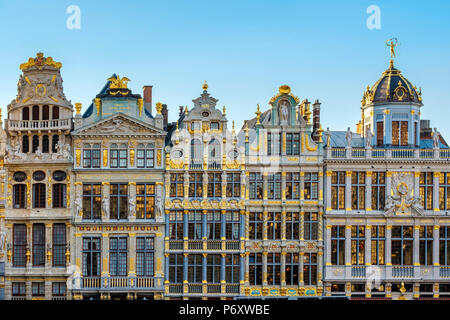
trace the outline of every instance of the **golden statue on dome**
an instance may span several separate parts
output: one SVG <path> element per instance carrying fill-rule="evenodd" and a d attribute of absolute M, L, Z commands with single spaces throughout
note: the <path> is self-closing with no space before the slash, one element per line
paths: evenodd
<path fill-rule="evenodd" d="M 391 59 L 395 58 L 395 52 L 394 48 L 399 45 L 397 38 L 392 38 L 386 41 L 386 45 L 390 47 L 390 55 Z"/>

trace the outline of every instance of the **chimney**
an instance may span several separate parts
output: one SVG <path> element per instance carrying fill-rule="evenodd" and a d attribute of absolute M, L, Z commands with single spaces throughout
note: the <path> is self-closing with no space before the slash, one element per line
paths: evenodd
<path fill-rule="evenodd" d="M 313 105 L 313 137 L 315 141 L 318 141 L 319 138 L 318 137 L 317 131 L 320 127 L 320 108 L 321 104 L 318 99 L 316 99 Z"/>
<path fill-rule="evenodd" d="M 168 124 L 168 111 L 167 104 L 163 104 L 162 107 L 162 111 L 161 111 L 163 118 L 163 124 L 164 128 L 166 128 Z"/>
<path fill-rule="evenodd" d="M 181 117 L 184 112 L 184 107 L 183 106 L 179 106 L 179 117 Z"/>
<path fill-rule="evenodd" d="M 152 115 L 152 87 L 154 86 L 143 86 L 143 94 L 144 108 L 147 109 Z"/>

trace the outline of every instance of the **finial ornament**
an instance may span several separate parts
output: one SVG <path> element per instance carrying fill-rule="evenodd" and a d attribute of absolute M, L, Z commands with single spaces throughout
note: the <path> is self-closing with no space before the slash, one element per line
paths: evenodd
<path fill-rule="evenodd" d="M 162 104 L 163 103 L 160 102 L 156 103 L 156 106 L 157 114 L 161 114 L 162 110 Z"/>
<path fill-rule="evenodd" d="M 185 113 L 187 116 L 188 112 L 188 108 L 189 107 L 185 106 Z"/>
<path fill-rule="evenodd" d="M 223 106 L 223 115 L 226 115 L 226 108 L 227 107 Z"/>
<path fill-rule="evenodd" d="M 36 58 L 29 57 L 28 62 L 27 62 L 20 65 L 20 69 L 23 71 L 27 69 L 32 67 L 36 67 L 41 70 L 44 66 L 45 65 L 58 69 L 62 68 L 62 64 L 53 60 L 52 57 L 44 57 L 44 55 L 41 51 L 36 54 Z"/>
<path fill-rule="evenodd" d="M 76 115 L 80 115 L 82 107 L 82 104 L 80 103 L 75 103 L 75 105 Z"/>
<path fill-rule="evenodd" d="M 392 38 L 386 41 L 386 45 L 390 47 L 390 54 L 391 60 L 395 58 L 396 58 L 395 52 L 394 48 L 399 45 L 397 38 Z"/>
<path fill-rule="evenodd" d="M 259 104 L 257 104 L 257 111 L 255 113 L 257 117 L 257 121 L 256 124 L 260 124 L 260 116 L 261 114 Z"/>
<path fill-rule="evenodd" d="M 203 86 L 202 84 L 202 88 L 205 92 L 208 88 L 208 86 L 206 81 L 205 79 Z"/>

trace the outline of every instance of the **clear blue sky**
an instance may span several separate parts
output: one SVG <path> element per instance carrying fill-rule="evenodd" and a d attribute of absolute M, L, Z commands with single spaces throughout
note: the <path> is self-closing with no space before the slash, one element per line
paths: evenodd
<path fill-rule="evenodd" d="M 200 95 L 202 82 L 207 79 L 210 93 L 219 100 L 219 106 L 227 105 L 228 120 L 235 120 L 239 128 L 245 119 L 253 117 L 258 102 L 265 111 L 270 99 L 282 84 L 288 84 L 299 98 L 322 101 L 322 124 L 333 130 L 344 130 L 349 126 L 355 131 L 355 125 L 360 118 L 360 103 L 364 89 L 375 82 L 388 65 L 389 53 L 384 41 L 396 36 L 401 44 L 397 49 L 396 65 L 413 84 L 422 88 L 424 105 L 421 119 L 430 119 L 432 127 L 436 127 L 450 141 L 450 129 L 447 124 L 450 118 L 450 1 L 373 0 L 319 1 L 286 0 L 282 1 L 244 0 L 201 1 L 193 0 L 146 1 L 60 0 L 46 1 L 0 0 L 0 36 L 2 43 L 0 54 L 0 105 L 5 112 L 6 106 L 16 95 L 19 65 L 39 51 L 63 63 L 62 73 L 66 97 L 73 102 L 82 102 L 84 111 L 112 73 L 131 78 L 129 86 L 136 93 L 141 93 L 142 85 L 154 85 L 153 102 L 160 101 L 169 105 L 169 121 L 175 120 L 179 105 L 192 106 L 192 100 Z M 381 10 L 381 30 L 370 30 L 365 26 L 368 15 L 365 11 L 369 5 L 378 5 Z M 67 7 L 73 4 L 81 8 L 81 30 L 70 30 L 66 28 Z"/>

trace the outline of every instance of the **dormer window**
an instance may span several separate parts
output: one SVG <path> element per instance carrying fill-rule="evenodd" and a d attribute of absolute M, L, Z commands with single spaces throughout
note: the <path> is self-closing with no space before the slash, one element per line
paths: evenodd
<path fill-rule="evenodd" d="M 210 125 L 210 129 L 213 130 L 219 130 L 219 123 L 217 122 L 211 122 Z"/>

